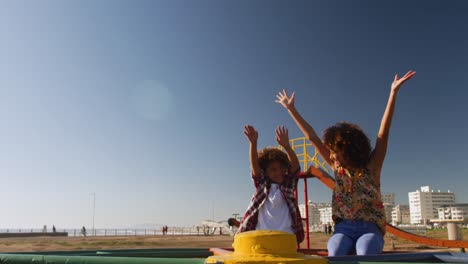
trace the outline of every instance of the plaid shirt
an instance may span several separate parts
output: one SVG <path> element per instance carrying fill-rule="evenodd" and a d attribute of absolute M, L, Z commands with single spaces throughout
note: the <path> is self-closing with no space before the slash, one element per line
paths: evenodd
<path fill-rule="evenodd" d="M 255 230 L 258 222 L 259 210 L 268 196 L 271 184 L 271 180 L 262 173 L 257 177 L 252 177 L 256 190 L 256 191 L 251 200 L 251 202 L 244 216 L 241 224 L 238 230 L 238 233 Z M 288 173 L 283 182 L 279 186 L 279 187 L 288 206 L 292 221 L 292 229 L 294 230 L 298 244 L 304 240 L 304 231 L 301 217 L 299 211 L 298 205 L 293 192 L 297 189 L 300 169 L 295 173 Z"/>

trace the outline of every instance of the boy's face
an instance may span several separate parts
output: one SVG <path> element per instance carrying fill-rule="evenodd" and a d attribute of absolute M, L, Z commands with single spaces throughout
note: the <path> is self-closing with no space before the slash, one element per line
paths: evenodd
<path fill-rule="evenodd" d="M 275 183 L 281 184 L 283 181 L 288 171 L 288 169 L 278 161 L 273 161 L 269 163 L 266 169 L 266 176 L 268 177 Z"/>

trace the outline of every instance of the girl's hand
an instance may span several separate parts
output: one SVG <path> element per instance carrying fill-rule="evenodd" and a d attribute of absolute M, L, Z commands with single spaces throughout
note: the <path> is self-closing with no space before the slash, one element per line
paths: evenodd
<path fill-rule="evenodd" d="M 284 126 L 280 126 L 276 128 L 276 140 L 278 143 L 278 144 L 284 148 L 285 148 L 291 145 L 289 143 L 289 138 L 288 131 Z"/>
<path fill-rule="evenodd" d="M 398 74 L 396 74 L 393 82 L 391 86 L 391 90 L 394 92 L 398 92 L 398 91 L 403 84 L 408 80 L 412 78 L 416 73 L 415 71 L 408 71 L 405 76 L 401 77 L 403 78 L 398 79 Z"/>
<path fill-rule="evenodd" d="M 252 143 L 257 143 L 258 137 L 258 133 L 254 128 L 253 126 L 249 125 L 248 125 L 244 127 L 244 133 L 251 144 Z"/>
<path fill-rule="evenodd" d="M 281 93 L 280 91 L 277 96 L 276 96 L 278 100 L 274 101 L 280 104 L 288 110 L 294 108 L 295 92 L 293 92 L 291 96 L 288 96 L 288 94 L 284 88 Z"/>

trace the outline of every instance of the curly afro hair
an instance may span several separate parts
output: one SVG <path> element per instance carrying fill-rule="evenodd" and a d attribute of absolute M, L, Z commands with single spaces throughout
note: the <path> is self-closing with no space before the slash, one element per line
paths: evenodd
<path fill-rule="evenodd" d="M 359 126 L 351 123 L 344 122 L 340 122 L 326 129 L 323 134 L 322 140 L 331 151 L 339 153 L 342 153 L 346 160 L 347 165 L 353 168 L 365 168 L 369 161 L 371 153 L 371 147 L 370 140 Z"/>
<path fill-rule="evenodd" d="M 277 148 L 265 148 L 261 150 L 259 154 L 259 159 L 258 157 L 260 168 L 265 172 L 268 166 L 271 162 L 278 162 L 286 168 L 289 168 L 290 164 L 287 154 L 285 153 L 281 150 Z"/>

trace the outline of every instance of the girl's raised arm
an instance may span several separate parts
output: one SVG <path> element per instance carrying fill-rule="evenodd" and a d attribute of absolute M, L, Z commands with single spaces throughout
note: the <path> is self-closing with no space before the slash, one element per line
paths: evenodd
<path fill-rule="evenodd" d="M 417 73 L 414 71 L 408 71 L 405 76 L 399 79 L 396 74 L 392 84 L 387 106 L 384 113 L 382 118 L 381 123 L 376 142 L 376 145 L 371 155 L 371 167 L 375 170 L 378 182 L 380 182 L 380 173 L 386 154 L 389 136 L 389 133 L 394 112 L 397 94 L 401 86 L 407 81 L 413 77 Z"/>
<path fill-rule="evenodd" d="M 330 156 L 330 152 L 328 148 L 323 144 L 320 138 L 312 127 L 308 122 L 304 120 L 300 114 L 296 109 L 294 105 L 295 97 L 295 93 L 294 91 L 290 97 L 286 91 L 284 90 L 278 94 L 276 102 L 280 104 L 287 109 L 289 113 L 298 126 L 305 136 L 305 137 L 309 139 L 314 146 L 322 157 L 325 162 L 334 170 L 334 165 L 332 161 L 331 163 Z"/>

